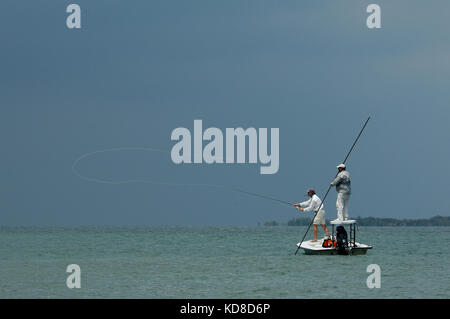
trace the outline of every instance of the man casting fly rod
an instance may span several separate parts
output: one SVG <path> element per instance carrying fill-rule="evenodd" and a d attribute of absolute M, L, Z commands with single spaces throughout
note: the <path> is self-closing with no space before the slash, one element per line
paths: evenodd
<path fill-rule="evenodd" d="M 325 222 L 325 213 L 321 199 L 316 195 L 315 189 L 309 188 L 307 194 L 310 198 L 309 200 L 299 203 L 293 204 L 293 206 L 297 208 L 302 212 L 306 212 L 317 211 L 313 221 L 313 231 L 314 237 L 313 242 L 317 241 L 318 226 L 316 225 L 321 225 L 325 232 L 327 237 L 329 237 L 329 232 Z"/>

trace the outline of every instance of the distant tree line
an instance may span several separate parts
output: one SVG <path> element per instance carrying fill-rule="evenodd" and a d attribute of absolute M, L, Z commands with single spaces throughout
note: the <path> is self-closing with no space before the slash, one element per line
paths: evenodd
<path fill-rule="evenodd" d="M 358 217 L 354 219 L 356 219 L 357 223 L 362 226 L 450 226 L 450 216 L 436 216 L 426 219 L 402 219 L 386 218 L 364 217 Z"/>
<path fill-rule="evenodd" d="M 401 219 L 389 218 L 367 217 L 359 217 L 354 218 L 360 226 L 450 226 L 450 216 L 436 216 L 426 219 Z M 289 226 L 307 226 L 311 223 L 311 218 L 301 217 L 303 218 L 294 218 L 288 221 L 287 224 Z M 277 226 L 281 224 L 275 221 L 274 221 L 264 222 L 264 226 Z M 325 223 L 330 224 L 329 219 Z"/>

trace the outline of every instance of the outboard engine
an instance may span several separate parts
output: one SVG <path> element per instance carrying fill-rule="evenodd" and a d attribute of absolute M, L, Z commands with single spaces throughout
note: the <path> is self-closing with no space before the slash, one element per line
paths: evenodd
<path fill-rule="evenodd" d="M 348 238 L 347 233 L 344 227 L 342 226 L 338 226 L 336 229 L 336 230 L 337 250 L 339 255 L 347 255 L 348 253 Z"/>

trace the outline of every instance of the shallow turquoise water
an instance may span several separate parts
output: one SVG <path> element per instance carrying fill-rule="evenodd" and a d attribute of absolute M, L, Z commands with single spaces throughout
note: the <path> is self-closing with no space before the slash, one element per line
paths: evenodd
<path fill-rule="evenodd" d="M 321 256 L 293 255 L 306 227 L 135 227 L 35 228 L 0 228 L 0 298 L 325 298 L 449 298 L 450 276 L 450 227 L 360 227 L 358 241 L 375 246 L 364 256 Z M 70 264 L 78 264 L 81 268 L 81 289 L 68 289 L 66 285 L 66 267 Z M 365 270 L 369 264 L 378 264 L 381 268 L 381 289 L 367 289 L 366 281 L 368 274 Z"/>

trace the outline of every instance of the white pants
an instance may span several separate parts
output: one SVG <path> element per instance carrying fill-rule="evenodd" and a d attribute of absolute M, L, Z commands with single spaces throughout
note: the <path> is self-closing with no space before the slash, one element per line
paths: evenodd
<path fill-rule="evenodd" d="M 348 218 L 348 207 L 350 196 L 350 194 L 340 193 L 338 193 L 337 196 L 336 206 L 337 208 L 337 218 L 340 220 L 347 220 Z"/>

